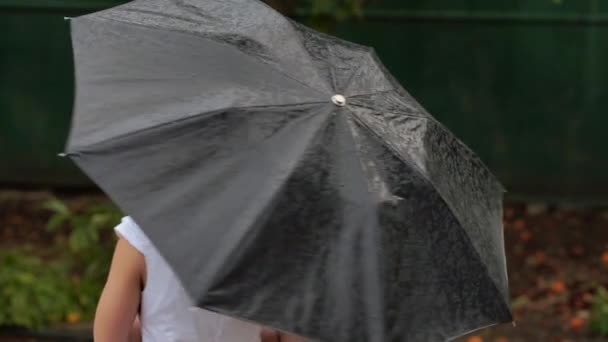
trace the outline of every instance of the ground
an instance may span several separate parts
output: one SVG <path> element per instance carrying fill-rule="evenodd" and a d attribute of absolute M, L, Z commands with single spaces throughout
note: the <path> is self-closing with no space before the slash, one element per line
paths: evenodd
<path fill-rule="evenodd" d="M 591 299 L 598 284 L 608 287 L 608 208 L 573 207 L 553 206 L 542 203 L 507 203 L 505 210 L 505 240 L 513 308 L 516 326 L 507 324 L 478 331 L 457 341 L 480 342 L 520 342 L 568 342 L 581 341 L 586 342 L 607 341 L 608 339 L 590 335 L 586 328 Z M 49 247 L 55 237 L 43 230 L 50 214 L 40 206 L 52 194 L 42 191 L 0 191 L 0 247 L 30 244 L 41 250 Z M 65 200 L 73 209 L 106 200 L 100 193 L 58 193 L 57 196 Z M 34 339 L 10 339 L 0 334 L 0 341 L 37 341 Z"/>

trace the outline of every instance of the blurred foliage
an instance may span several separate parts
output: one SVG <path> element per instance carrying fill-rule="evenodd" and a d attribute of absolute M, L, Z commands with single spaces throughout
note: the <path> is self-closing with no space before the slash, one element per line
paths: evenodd
<path fill-rule="evenodd" d="M 14 325 L 32 328 L 39 328 L 66 321 L 72 323 L 82 320 L 89 320 L 93 318 L 95 307 L 105 281 L 111 260 L 114 239 L 103 238 L 101 232 L 108 231 L 120 220 L 121 214 L 115 207 L 108 204 L 89 207 L 81 212 L 73 212 L 59 199 L 50 199 L 43 206 L 52 212 L 47 225 L 47 230 L 56 234 L 55 248 L 47 255 L 42 255 L 31 247 L 14 248 L 0 252 L 0 293 L 0 325 Z"/>
<path fill-rule="evenodd" d="M 328 16 L 333 18 L 338 21 L 342 21 L 354 17 L 362 18 L 363 10 L 364 0 L 343 0 L 335 1 L 315 0 L 310 1 L 311 12 L 312 16 Z"/>
<path fill-rule="evenodd" d="M 0 250 L 0 262 L 3 266 L 0 270 L 0 325 L 14 325 L 35 328 L 41 327 L 53 322 L 60 322 L 69 312 L 79 309 L 77 304 L 70 294 L 70 280 L 68 276 L 69 268 L 62 262 L 45 262 L 42 258 L 32 255 L 34 251 L 30 248 Z"/>
<path fill-rule="evenodd" d="M 362 18 L 363 14 L 363 9 L 365 5 L 370 0 L 263 0 L 268 4 L 283 13 L 290 16 L 297 16 L 301 14 L 306 14 L 307 20 L 306 24 L 321 31 L 328 32 L 332 31 L 336 23 L 349 19 L 358 18 Z"/>
<path fill-rule="evenodd" d="M 590 325 L 591 331 L 604 337 L 608 337 L 608 291 L 606 288 L 600 287 L 594 297 L 591 310 Z"/>

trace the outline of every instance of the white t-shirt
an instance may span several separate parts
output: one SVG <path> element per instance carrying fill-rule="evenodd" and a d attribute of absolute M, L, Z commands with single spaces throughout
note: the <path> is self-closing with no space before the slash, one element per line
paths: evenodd
<path fill-rule="evenodd" d="M 142 292 L 140 316 L 143 342 L 259 342 L 260 327 L 252 324 L 195 307 L 169 266 L 140 228 L 130 217 L 124 217 L 119 225 L 115 227 L 115 232 L 125 239 L 140 252 L 144 255 L 146 266 L 147 276 L 145 288 Z"/>

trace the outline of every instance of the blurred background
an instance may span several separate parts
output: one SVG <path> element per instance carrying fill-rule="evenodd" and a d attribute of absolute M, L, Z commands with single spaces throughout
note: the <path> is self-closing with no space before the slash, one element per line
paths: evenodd
<path fill-rule="evenodd" d="M 608 98 L 608 0 L 267 0 L 270 5 L 312 27 L 375 48 L 384 62 L 414 97 L 467 144 L 473 148 L 506 185 L 505 231 L 513 309 L 517 324 L 488 328 L 460 339 L 467 342 L 546 341 L 608 341 L 608 213 L 608 144 L 606 137 Z M 115 242 L 111 228 L 122 215 L 69 160 L 56 157 L 62 151 L 69 128 L 73 95 L 73 69 L 68 22 L 62 18 L 100 10 L 125 2 L 117 0 L 0 0 L 0 217 L 0 341 L 89 341 L 90 325 Z"/>

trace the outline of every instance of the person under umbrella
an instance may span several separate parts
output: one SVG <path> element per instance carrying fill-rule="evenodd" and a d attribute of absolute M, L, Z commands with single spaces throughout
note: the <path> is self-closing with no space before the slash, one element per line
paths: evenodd
<path fill-rule="evenodd" d="M 512 321 L 501 218 L 504 187 L 473 152 L 421 106 L 384 67 L 373 49 L 307 29 L 256 0 L 137 0 L 118 7 L 72 19 L 71 23 L 76 72 L 76 95 L 73 123 L 65 153 L 113 199 L 138 225 L 170 267 L 195 306 L 322 342 L 354 342 L 445 341 L 482 327 Z"/>
<path fill-rule="evenodd" d="M 114 228 L 119 238 L 116 246 L 109 275 L 97 307 L 94 325 L 94 342 L 150 342 L 154 341 L 209 342 L 304 342 L 300 337 L 283 333 L 204 310 L 194 308 L 191 300 L 168 265 L 139 227 L 130 217 L 126 217 Z"/>

